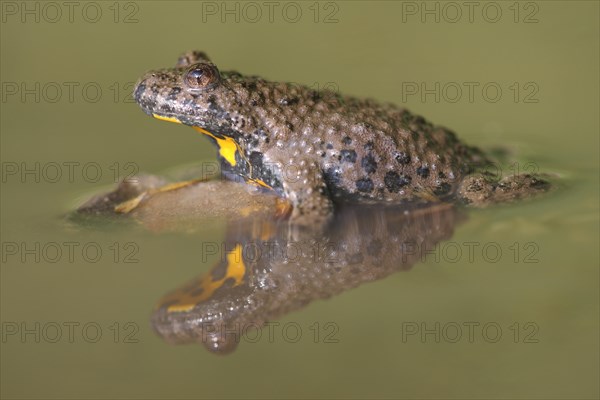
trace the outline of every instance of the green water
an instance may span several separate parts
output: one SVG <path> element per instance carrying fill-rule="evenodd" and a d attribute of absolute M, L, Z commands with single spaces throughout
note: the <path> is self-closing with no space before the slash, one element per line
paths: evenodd
<path fill-rule="evenodd" d="M 2 264 L 1 269 L 1 393 L 3 398 L 252 398 L 286 397 L 477 398 L 599 398 L 598 152 L 599 146 L 599 4 L 594 1 L 558 1 L 477 3 L 471 23 L 463 5 L 460 19 L 446 3 L 384 2 L 278 3 L 271 23 L 263 5 L 261 18 L 240 3 L 239 23 L 233 15 L 212 15 L 222 2 L 139 1 L 115 5 L 111 2 L 77 3 L 71 23 L 66 7 L 59 18 L 55 9 L 39 7 L 39 23 L 35 14 L 19 14 L 26 7 L 35 10 L 35 2 L 2 2 L 1 53 Z M 438 123 L 451 127 L 467 142 L 489 148 L 504 146 L 522 169 L 528 162 L 558 177 L 559 189 L 542 200 L 470 213 L 450 240 L 464 251 L 455 262 L 448 246 L 413 269 L 312 304 L 277 321 L 300 326 L 304 335 L 294 343 L 275 329 L 274 339 L 241 344 L 236 352 L 223 358 L 206 352 L 201 346 L 169 346 L 152 332 L 148 318 L 160 296 L 210 267 L 211 258 L 202 263 L 201 241 L 222 240 L 226 225 L 217 223 L 197 234 L 152 232 L 130 225 L 81 229 L 64 223 L 63 216 L 92 194 L 112 187 L 116 176 L 135 171 L 161 173 L 173 167 L 212 159 L 215 151 L 191 129 L 150 119 L 127 99 L 131 82 L 148 69 L 173 65 L 179 52 L 194 48 L 205 50 L 220 68 L 321 87 L 334 85 L 345 93 L 400 103 Z M 440 21 L 412 12 L 440 6 Z M 324 324 L 336 324 L 335 343 L 324 341 Z M 481 253 L 485 245 L 501 249 L 501 257 Z M 406 334 L 414 326 L 439 332 L 427 334 Z M 438 82 L 440 89 L 421 98 L 421 82 L 434 91 Z M 471 260 L 465 251 L 471 242 L 478 244 Z M 462 327 L 462 336 L 453 341 L 455 325 Z M 467 324 L 476 324 L 470 341 Z M 466 87 L 474 87 L 472 100 Z M 97 248 L 103 255 L 95 262 Z"/>

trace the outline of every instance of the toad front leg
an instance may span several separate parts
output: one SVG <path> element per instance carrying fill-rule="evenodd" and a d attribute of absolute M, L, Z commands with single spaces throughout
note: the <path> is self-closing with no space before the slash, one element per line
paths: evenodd
<path fill-rule="evenodd" d="M 295 159 L 293 163 L 280 161 L 276 161 L 279 169 L 279 174 L 281 178 L 285 197 L 292 203 L 293 209 L 291 217 L 291 221 L 296 224 L 307 226 L 323 226 L 333 215 L 333 202 L 329 196 L 329 192 L 320 167 L 317 163 L 311 160 L 299 159 Z"/>

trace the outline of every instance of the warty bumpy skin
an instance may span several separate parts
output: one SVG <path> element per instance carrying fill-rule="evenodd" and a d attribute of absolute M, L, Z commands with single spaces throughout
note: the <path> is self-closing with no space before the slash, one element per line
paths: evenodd
<path fill-rule="evenodd" d="M 492 203 L 498 183 L 483 179 L 475 186 L 472 179 L 466 187 L 461 187 L 465 178 L 491 162 L 480 149 L 461 143 L 452 131 L 433 124 L 401 107 L 310 88 L 292 83 L 272 82 L 256 76 L 246 76 L 234 71 L 219 71 L 203 52 L 191 51 L 182 55 L 174 68 L 151 71 L 142 76 L 134 89 L 134 98 L 146 113 L 155 117 L 195 127 L 212 138 L 220 148 L 219 155 L 225 173 L 274 190 L 289 199 L 294 207 L 292 219 L 304 218 L 308 221 L 324 220 L 331 216 L 335 203 L 346 200 L 367 203 L 438 202 L 458 197 L 466 203 Z M 521 177 L 522 185 L 506 185 L 502 187 L 518 187 L 513 198 L 524 197 L 531 186 L 538 191 L 546 182 L 538 180 L 531 183 L 528 177 Z"/>

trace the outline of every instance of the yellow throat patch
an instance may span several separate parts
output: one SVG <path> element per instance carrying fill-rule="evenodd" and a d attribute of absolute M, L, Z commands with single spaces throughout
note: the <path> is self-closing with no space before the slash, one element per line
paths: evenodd
<path fill-rule="evenodd" d="M 211 137 L 216 141 L 219 148 L 219 153 L 230 165 L 235 166 L 237 162 L 236 163 L 235 155 L 237 151 L 241 154 L 239 146 L 235 140 L 228 137 L 220 138 L 214 135 L 208 131 L 202 128 L 193 126 L 193 128 L 199 132 L 203 134 L 207 135 Z"/>
<path fill-rule="evenodd" d="M 199 127 L 193 126 L 194 129 L 201 133 L 211 137 L 216 141 L 219 148 L 219 153 L 227 162 L 233 166 L 237 164 L 235 157 L 236 152 L 241 153 L 239 146 L 232 138 L 227 137 L 221 138 L 216 136 L 208 131 L 204 129 Z M 169 117 L 163 116 L 156 114 L 152 114 L 154 118 L 164 121 L 180 124 L 182 123 L 175 117 Z"/>
<path fill-rule="evenodd" d="M 241 157 L 245 159 L 238 143 L 233 139 L 229 137 L 219 137 L 200 127 L 191 126 L 197 131 L 212 138 L 216 141 L 219 151 L 220 156 L 226 160 L 231 166 L 237 166 L 236 156 L 237 152 Z M 154 118 L 164 121 L 182 124 L 176 117 L 167 117 L 156 114 L 152 114 Z M 273 188 L 261 180 L 256 178 L 247 178 L 247 182 L 270 189 Z M 252 168 L 251 164 L 249 168 Z"/>

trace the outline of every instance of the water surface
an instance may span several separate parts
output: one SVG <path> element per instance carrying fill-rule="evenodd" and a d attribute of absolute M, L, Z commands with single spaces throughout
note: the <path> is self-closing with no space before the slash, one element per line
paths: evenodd
<path fill-rule="evenodd" d="M 227 398 L 238 397 L 597 398 L 599 366 L 598 144 L 598 2 L 539 1 L 515 17 L 509 3 L 498 2 L 504 17 L 492 24 L 476 13 L 474 22 L 423 21 L 406 10 L 406 2 L 337 2 L 336 22 L 324 23 L 325 2 L 316 23 L 309 3 L 299 3 L 306 17 L 293 24 L 280 17 L 255 22 L 208 17 L 200 2 L 135 2 L 137 22 L 123 23 L 125 8 L 115 22 L 108 3 L 99 3 L 106 17 L 93 24 L 80 17 L 52 22 L 9 16 L 1 26 L 1 75 L 3 94 L 0 122 L 2 170 L 1 389 L 4 398 Z M 559 190 L 537 201 L 467 212 L 446 236 L 420 235 L 435 244 L 433 252 L 404 271 L 394 271 L 281 314 L 259 340 L 244 338 L 232 353 L 221 357 L 196 344 L 171 346 L 155 333 L 150 319 L 161 296 L 209 270 L 222 256 L 207 251 L 206 243 L 225 243 L 230 228 L 224 219 L 211 220 L 193 231 L 151 229 L 139 223 L 98 223 L 86 228 L 65 222 L 65 216 L 93 194 L 111 189 L 119 177 L 133 172 L 168 173 L 170 168 L 212 161 L 214 153 L 207 140 L 187 128 L 150 119 L 127 99 L 131 82 L 148 69 L 172 65 L 180 52 L 194 48 L 205 50 L 220 68 L 323 87 L 334 85 L 346 93 L 400 103 L 433 121 L 451 127 L 462 139 L 485 148 L 504 147 L 520 168 L 531 163 L 558 178 Z M 501 87 L 503 96 L 494 102 L 477 88 L 471 100 L 465 91 L 458 99 L 450 91 L 470 85 Z M 21 83 L 37 89 L 40 95 L 21 95 Z M 77 82 L 72 101 L 64 84 Z M 95 102 L 91 90 L 98 85 L 103 93 Z M 64 90 L 55 102 L 53 82 Z M 422 96 L 422 83 L 435 94 Z M 537 22 L 524 20 L 532 11 Z M 323 278 L 315 273 L 312 284 Z"/>

